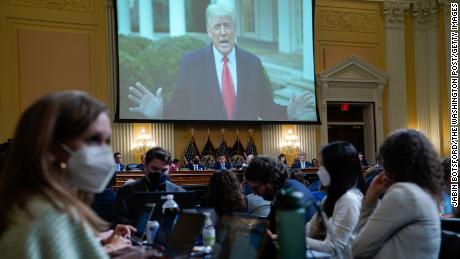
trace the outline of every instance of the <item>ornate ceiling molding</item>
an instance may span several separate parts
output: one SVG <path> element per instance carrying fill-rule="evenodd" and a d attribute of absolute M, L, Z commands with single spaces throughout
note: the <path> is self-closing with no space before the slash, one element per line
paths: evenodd
<path fill-rule="evenodd" d="M 376 32 L 378 29 L 377 25 L 375 22 L 377 14 L 373 13 L 352 12 L 348 11 L 324 10 L 319 10 L 318 17 L 319 27 L 323 29 L 330 30 L 339 31 L 368 33 L 371 32 Z"/>
<path fill-rule="evenodd" d="M 410 9 L 410 4 L 409 2 L 405 2 L 394 0 L 389 0 L 384 2 L 383 11 L 384 16 L 385 14 L 386 23 L 389 24 L 393 24 L 402 25 L 404 22 L 404 17 L 405 11 Z"/>
<path fill-rule="evenodd" d="M 404 14 L 408 12 L 421 24 L 430 23 L 434 18 L 435 14 L 442 10 L 447 11 L 445 7 L 449 5 L 453 2 L 459 2 L 456 0 L 383 0 L 383 12 L 385 16 L 387 24 L 397 24 L 402 25 L 404 22 Z"/>
<path fill-rule="evenodd" d="M 41 8 L 56 9 L 60 10 L 83 11 L 94 11 L 94 0 L 10 0 L 10 4 L 15 5 L 20 5 L 36 7 Z"/>
<path fill-rule="evenodd" d="M 438 4 L 436 0 L 420 0 L 413 3 L 412 10 L 412 15 L 416 18 L 418 22 L 422 24 L 431 22 L 434 16 L 432 15 L 437 13 L 439 8 Z"/>

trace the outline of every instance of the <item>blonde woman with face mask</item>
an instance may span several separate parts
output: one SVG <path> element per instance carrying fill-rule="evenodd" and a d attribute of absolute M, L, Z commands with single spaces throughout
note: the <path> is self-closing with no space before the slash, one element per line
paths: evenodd
<path fill-rule="evenodd" d="M 130 246 L 129 235 L 135 229 L 125 226 L 119 226 L 113 231 L 108 232 L 98 240 L 95 234 L 108 226 L 87 205 L 93 193 L 102 192 L 113 175 L 115 168 L 111 149 L 108 144 L 111 136 L 110 120 L 104 107 L 101 103 L 81 92 L 65 92 L 48 95 L 40 99 L 25 111 L 19 121 L 14 138 L 14 143 L 3 173 L 0 180 L 0 247 L 3 258 L 104 258 L 109 257 L 106 252 L 125 247 Z M 101 243 L 107 244 L 105 251 Z"/>

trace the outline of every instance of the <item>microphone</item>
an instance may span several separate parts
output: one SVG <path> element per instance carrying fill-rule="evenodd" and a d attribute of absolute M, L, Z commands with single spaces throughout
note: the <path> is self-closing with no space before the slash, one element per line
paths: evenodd
<path fill-rule="evenodd" d="M 327 216 L 320 202 L 318 201 L 313 203 L 316 208 L 318 213 L 320 216 L 326 230 L 326 235 L 330 237 L 332 244 L 333 244 L 334 254 L 337 257 L 335 258 L 341 259 L 343 258 L 341 253 L 336 244 L 335 235 L 330 224 L 329 223 Z"/>

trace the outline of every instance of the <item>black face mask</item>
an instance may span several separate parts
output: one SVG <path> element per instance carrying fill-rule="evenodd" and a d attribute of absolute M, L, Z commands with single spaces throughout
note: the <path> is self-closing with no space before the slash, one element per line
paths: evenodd
<path fill-rule="evenodd" d="M 149 172 L 148 176 L 147 176 L 151 183 L 153 184 L 164 183 L 166 180 L 166 176 L 165 174 L 158 171 L 154 172 Z"/>
<path fill-rule="evenodd" d="M 194 164 L 198 164 L 199 162 L 199 160 L 198 159 L 194 159 L 193 162 Z"/>

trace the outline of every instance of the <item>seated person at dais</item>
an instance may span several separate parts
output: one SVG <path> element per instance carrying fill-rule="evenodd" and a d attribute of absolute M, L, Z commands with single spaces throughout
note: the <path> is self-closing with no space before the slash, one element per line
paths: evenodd
<path fill-rule="evenodd" d="M 214 166 L 214 170 L 229 170 L 233 167 L 231 165 L 227 160 L 225 155 L 220 155 L 218 158 L 218 162 L 216 162 Z"/>
<path fill-rule="evenodd" d="M 179 159 L 175 158 L 174 158 L 171 163 L 170 166 L 170 172 L 172 171 L 176 171 L 180 170 L 180 163 Z"/>
<path fill-rule="evenodd" d="M 317 159 L 315 158 L 313 158 L 311 162 L 313 168 L 319 168 L 319 163 Z"/>
<path fill-rule="evenodd" d="M 146 162 L 146 154 L 142 154 L 141 157 L 141 163 L 137 165 L 137 169 L 142 170 L 140 171 L 144 171 L 144 165 Z"/>
<path fill-rule="evenodd" d="M 285 154 L 280 154 L 279 153 L 278 158 L 279 161 L 287 166 L 287 158 Z"/>
<path fill-rule="evenodd" d="M 192 160 L 192 162 L 186 165 L 186 169 L 194 171 L 204 170 L 206 168 L 201 164 L 200 159 L 201 158 L 197 155 L 195 155 Z"/>
<path fill-rule="evenodd" d="M 115 164 L 115 169 L 117 172 L 119 171 L 123 171 L 125 170 L 125 166 L 122 163 L 122 156 L 120 152 L 116 152 L 115 154 L 114 152 L 114 157 L 116 165 Z"/>
<path fill-rule="evenodd" d="M 307 161 L 306 157 L 306 153 L 304 152 L 300 152 L 299 157 L 299 161 L 292 164 L 291 168 L 296 168 L 303 169 L 312 167 L 312 165 L 311 163 Z"/>

